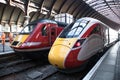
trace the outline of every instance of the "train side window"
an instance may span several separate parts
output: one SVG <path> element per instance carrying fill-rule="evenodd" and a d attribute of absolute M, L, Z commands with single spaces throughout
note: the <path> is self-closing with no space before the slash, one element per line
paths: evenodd
<path fill-rule="evenodd" d="M 52 28 L 51 31 L 51 35 L 55 35 L 55 28 Z"/>
<path fill-rule="evenodd" d="M 45 26 L 43 26 L 41 30 L 42 34 L 42 36 L 47 36 L 47 27 Z"/>
<path fill-rule="evenodd" d="M 102 29 L 101 25 L 98 26 L 99 34 L 102 35 Z"/>
<path fill-rule="evenodd" d="M 97 34 L 101 32 L 100 27 L 101 26 L 96 26 L 91 33 L 92 34 Z"/>

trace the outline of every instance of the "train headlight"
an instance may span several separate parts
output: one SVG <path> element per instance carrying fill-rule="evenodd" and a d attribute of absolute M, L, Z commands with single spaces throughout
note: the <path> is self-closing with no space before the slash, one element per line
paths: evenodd
<path fill-rule="evenodd" d="M 77 40 L 73 47 L 74 48 L 81 46 L 85 40 L 86 39 L 79 39 L 81 40 Z"/>
<path fill-rule="evenodd" d="M 33 46 L 37 46 L 41 44 L 41 42 L 26 42 L 22 44 L 22 47 L 28 47 Z"/>
<path fill-rule="evenodd" d="M 74 46 L 74 47 L 78 47 L 82 45 L 81 44 L 80 42 L 76 42 Z"/>

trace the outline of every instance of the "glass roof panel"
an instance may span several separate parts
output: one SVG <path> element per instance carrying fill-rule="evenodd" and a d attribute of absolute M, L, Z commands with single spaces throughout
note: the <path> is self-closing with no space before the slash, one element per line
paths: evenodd
<path fill-rule="evenodd" d="M 113 20 L 115 22 L 120 23 L 120 15 L 119 17 L 120 13 L 120 0 L 84 0 L 87 4 L 97 11 L 104 16 L 110 19 L 111 20 Z"/>
<path fill-rule="evenodd" d="M 107 2 L 110 1 L 114 1 L 112 0 L 106 0 Z"/>
<path fill-rule="evenodd" d="M 97 8 L 95 9 L 102 7 L 106 7 L 106 4 L 99 4 L 101 5 L 97 5 L 93 7 L 94 9 Z"/>

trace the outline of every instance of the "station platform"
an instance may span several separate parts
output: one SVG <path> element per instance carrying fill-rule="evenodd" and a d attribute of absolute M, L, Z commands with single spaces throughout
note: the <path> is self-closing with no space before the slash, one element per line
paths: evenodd
<path fill-rule="evenodd" d="M 89 72 L 83 79 L 84 80 L 120 80 L 120 41 L 118 42 L 107 51 L 100 59 L 96 64 Z"/>
<path fill-rule="evenodd" d="M 10 43 L 8 42 L 6 42 L 4 46 L 0 43 L 0 55 L 9 54 L 9 53 L 13 53 L 14 52 L 13 49 L 10 47 Z M 3 49 L 5 49 L 3 50 Z M 3 48 L 4 47 L 4 48 Z"/>

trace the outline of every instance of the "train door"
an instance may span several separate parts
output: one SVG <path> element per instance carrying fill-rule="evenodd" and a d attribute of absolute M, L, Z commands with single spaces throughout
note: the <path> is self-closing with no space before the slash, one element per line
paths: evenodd
<path fill-rule="evenodd" d="M 54 42 L 57 36 L 57 30 L 55 26 L 50 26 L 49 29 L 48 33 L 49 45 L 52 45 Z"/>
<path fill-rule="evenodd" d="M 98 50 L 102 49 L 104 45 L 101 31 L 102 31 L 100 25 L 96 25 L 93 30 L 92 30 L 90 34 L 91 34 L 88 38 L 87 40 L 89 41 L 86 41 L 86 45 L 83 45 L 87 47 L 85 48 L 88 49 L 89 53 L 93 53 L 93 54 L 97 52 Z M 91 44 L 92 46 L 93 47 L 90 46 Z"/>
<path fill-rule="evenodd" d="M 104 27 L 101 27 L 101 33 L 103 34 L 101 34 L 103 38 L 104 45 L 105 47 L 108 43 L 109 45 L 109 29 L 103 25 L 102 26 Z"/>

